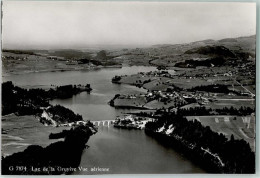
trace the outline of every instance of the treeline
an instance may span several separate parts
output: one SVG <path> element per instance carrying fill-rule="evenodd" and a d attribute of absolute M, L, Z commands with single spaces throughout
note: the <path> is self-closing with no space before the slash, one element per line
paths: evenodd
<path fill-rule="evenodd" d="M 61 98 L 69 98 L 76 94 L 80 93 L 82 91 L 88 91 L 88 92 L 92 90 L 89 84 L 85 86 L 68 85 L 64 86 L 57 87 L 56 89 L 42 90 L 44 89 L 24 89 L 13 85 L 12 81 L 7 81 L 9 82 L 2 83 L 2 115 L 4 115 L 16 112 L 21 115 L 29 115 L 38 113 L 40 107 L 45 107 L 49 106 L 49 101 L 50 99 Z"/>
<path fill-rule="evenodd" d="M 94 58 L 95 60 L 101 62 L 102 65 L 105 66 L 121 65 L 121 63 L 114 60 L 113 58 L 114 58 L 119 56 L 110 56 L 106 54 L 108 53 L 104 50 L 101 50 L 101 52 L 100 50 Z"/>
<path fill-rule="evenodd" d="M 212 85 L 205 85 L 193 87 L 190 89 L 187 90 L 192 92 L 201 91 L 209 92 L 218 93 L 222 93 L 226 94 L 231 93 L 238 95 L 242 95 L 240 94 L 242 93 L 228 89 L 228 86 L 226 85 L 219 84 L 216 84 Z"/>
<path fill-rule="evenodd" d="M 222 93 L 229 94 L 227 93 L 231 92 L 228 88 L 228 86 L 219 84 L 214 84 L 216 85 L 206 85 L 205 87 L 205 85 L 193 87 L 190 89 L 187 90 L 193 92 L 198 91 L 212 92 L 215 93 Z"/>
<path fill-rule="evenodd" d="M 198 116 L 217 115 L 228 115 L 247 116 L 253 114 L 251 113 L 255 113 L 255 109 L 253 109 L 249 107 L 244 107 L 242 106 L 238 109 L 237 109 L 232 106 L 229 108 L 225 107 L 221 109 L 215 109 L 203 107 L 185 108 L 179 108 L 179 109 L 175 111 L 171 110 L 175 108 L 174 107 L 170 107 L 167 109 L 158 109 L 153 112 L 141 112 L 143 111 L 136 113 L 130 113 L 128 114 L 133 114 L 139 116 L 155 118 L 163 115 L 166 113 L 171 113 L 172 116 Z"/>
<path fill-rule="evenodd" d="M 30 115 L 35 114 L 41 111 L 39 107 L 45 107 L 49 105 L 49 102 L 42 95 L 45 94 L 44 90 L 39 89 L 35 89 L 29 90 L 25 89 L 15 86 L 10 81 L 8 82 L 2 83 L 2 115 L 4 115 L 17 112 L 18 114 L 23 115 Z M 41 94 L 40 96 L 39 94 L 40 92 Z"/>
<path fill-rule="evenodd" d="M 215 109 L 203 107 L 200 107 L 180 108 L 176 111 L 170 111 L 172 115 L 181 116 L 197 116 L 214 115 L 234 115 L 243 116 L 250 115 L 255 112 L 255 109 L 253 109 L 249 107 L 242 106 L 239 108 L 238 109 L 231 106 L 230 108 L 226 107 L 219 109 Z M 155 114 L 157 115 L 161 115 L 166 113 L 173 108 L 170 107 L 167 111 L 167 109 L 164 109 L 156 110 Z"/>
<path fill-rule="evenodd" d="M 64 138 L 64 141 L 59 141 L 51 144 L 45 148 L 37 145 L 28 146 L 23 152 L 18 152 L 4 158 L 2 156 L 2 174 L 5 175 L 52 175 L 69 174 L 73 172 L 79 166 L 81 159 L 82 152 L 85 148 L 90 136 L 97 132 L 93 132 L 94 127 L 90 124 L 86 125 L 82 125 L 74 127 L 60 135 L 56 138 Z M 39 171 L 33 171 L 31 167 L 39 168 Z M 70 169 L 59 169 L 61 168 L 72 168 Z M 23 168 L 18 170 L 17 167 Z"/>
<path fill-rule="evenodd" d="M 35 55 L 35 53 L 31 51 L 19 50 L 11 50 L 4 49 L 1 51 L 5 52 L 8 52 L 16 54 L 22 54 Z"/>
<path fill-rule="evenodd" d="M 60 50 L 54 51 L 48 54 L 56 56 L 63 57 L 66 59 L 81 59 L 79 58 L 91 59 L 91 54 L 87 52 L 83 52 L 78 50 L 65 49 L 67 50 Z"/>
<path fill-rule="evenodd" d="M 218 57 L 225 57 L 234 58 L 236 57 L 235 54 L 234 54 L 227 48 L 223 46 L 210 46 L 206 45 L 208 46 L 203 46 L 198 48 L 194 48 L 185 52 L 185 54 L 192 54 L 196 53 L 200 54 L 213 56 Z"/>
<path fill-rule="evenodd" d="M 91 63 L 98 66 L 98 65 L 102 65 L 103 64 L 99 61 L 91 59 L 83 58 L 79 60 L 79 64 L 87 64 Z"/>
<path fill-rule="evenodd" d="M 56 106 L 50 106 L 46 111 L 52 115 L 52 119 L 56 121 L 59 124 L 65 123 L 69 123 L 77 121 L 79 121 L 83 120 L 82 116 L 78 114 L 76 114 L 72 111 L 71 110 L 59 105 L 54 105 Z"/>
<path fill-rule="evenodd" d="M 249 107 L 242 106 L 238 109 L 237 109 L 232 106 L 229 108 L 225 107 L 221 109 L 216 109 L 216 112 L 218 112 L 220 116 L 221 115 L 236 115 L 241 116 L 250 115 L 255 112 L 255 109 L 253 109 Z"/>
<path fill-rule="evenodd" d="M 55 98 L 69 98 L 83 91 L 85 91 L 89 92 L 93 89 L 90 86 L 90 84 L 85 85 L 87 86 L 75 85 L 71 85 L 59 86 L 54 90 L 55 89 L 50 89 L 49 92 L 50 97 Z"/>
<path fill-rule="evenodd" d="M 211 112 L 212 114 L 212 110 L 211 108 L 207 109 L 206 107 L 193 107 L 195 108 L 190 108 L 184 109 L 186 108 L 181 108 L 177 110 L 176 115 L 185 116 L 199 116 L 208 115 L 212 115 Z M 214 113 L 213 115 L 215 115 Z"/>
<path fill-rule="evenodd" d="M 156 122 L 148 122 L 145 127 L 145 132 L 150 135 L 156 138 L 160 141 L 176 149 L 181 152 L 211 173 L 255 173 L 255 153 L 251 149 L 249 145 L 246 141 L 242 140 L 235 140 L 232 134 L 230 141 L 221 133 L 217 133 L 212 131 L 209 126 L 204 126 L 199 122 L 197 120 L 189 121 L 185 118 L 181 116 L 172 115 L 171 113 L 165 113 L 162 117 L 158 118 Z M 161 133 L 158 133 L 159 128 L 164 127 L 166 131 L 171 126 L 175 127 L 170 135 L 166 135 L 165 131 Z"/>
<path fill-rule="evenodd" d="M 123 78 L 121 76 L 117 76 L 117 75 L 112 78 L 112 83 L 121 83 L 119 81 Z"/>

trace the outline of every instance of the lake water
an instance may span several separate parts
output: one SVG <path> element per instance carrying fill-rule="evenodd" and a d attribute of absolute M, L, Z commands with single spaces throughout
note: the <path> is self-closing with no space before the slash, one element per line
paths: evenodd
<path fill-rule="evenodd" d="M 104 126 L 100 126 L 97 134 L 91 137 L 88 143 L 90 147 L 83 152 L 82 159 L 80 165 L 90 171 L 78 171 L 73 174 L 90 174 L 133 173 L 193 173 L 201 173 L 205 172 L 191 162 L 172 149 L 162 145 L 152 138 L 145 135 L 144 131 L 140 130 L 127 130 Z M 111 68 L 97 70 L 83 71 L 52 72 L 40 73 L 32 73 L 21 75 L 12 75 L 3 77 L 3 81 L 7 81 L 11 80 L 15 84 L 24 87 L 50 87 L 51 84 L 57 85 L 78 84 L 85 84 L 90 83 L 93 90 L 90 94 L 84 92 L 69 99 L 60 100 L 53 100 L 51 104 L 60 104 L 73 110 L 74 112 L 82 115 L 84 119 L 93 120 L 114 120 L 117 115 L 134 110 L 115 109 L 106 103 L 118 93 L 136 93 L 145 92 L 145 90 L 133 86 L 125 85 L 112 84 L 111 79 L 116 75 L 125 75 L 134 74 L 138 72 L 146 72 L 157 69 L 154 67 L 143 67 L 131 66 L 133 67 Z M 91 172 L 92 167 L 109 168 L 109 172 Z"/>

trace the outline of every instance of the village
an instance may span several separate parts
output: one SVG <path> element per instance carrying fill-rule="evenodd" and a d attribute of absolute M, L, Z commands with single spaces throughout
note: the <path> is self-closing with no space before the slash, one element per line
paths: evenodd
<path fill-rule="evenodd" d="M 132 115 L 123 115 L 125 116 L 118 117 L 116 118 L 114 123 L 114 127 L 120 128 L 135 129 L 143 129 L 145 128 L 145 124 L 150 121 L 151 123 L 153 120 L 153 118 L 145 117 L 140 117 Z"/>
<path fill-rule="evenodd" d="M 255 118 L 254 114 L 255 106 L 255 97 L 254 72 L 249 70 L 252 66 L 251 61 L 237 67 L 228 67 L 228 66 L 204 68 L 199 68 L 183 70 L 182 68 L 173 68 L 176 70 L 161 70 L 146 72 L 140 72 L 133 75 L 115 76 L 112 80 L 113 83 L 124 85 L 125 84 L 132 85 L 146 89 L 146 93 L 132 94 L 117 94 L 112 100 L 113 106 L 117 108 L 135 108 L 140 109 L 139 115 L 141 116 L 140 112 L 145 113 L 143 119 L 147 121 L 146 117 L 155 118 L 160 112 L 177 113 L 181 113 L 189 120 L 197 120 L 203 125 L 207 126 L 219 133 L 222 133 L 229 138 L 233 135 L 236 139 L 244 139 L 249 143 L 252 150 L 256 150 L 254 141 L 255 137 Z M 126 116 L 121 118 L 116 122 L 115 127 L 132 128 L 142 128 L 143 122 L 137 122 L 136 111 L 133 116 Z M 157 132 L 169 132 L 169 129 L 162 129 Z M 196 113 L 194 112 L 201 109 L 201 112 Z M 251 71 L 246 73 L 243 71 Z"/>

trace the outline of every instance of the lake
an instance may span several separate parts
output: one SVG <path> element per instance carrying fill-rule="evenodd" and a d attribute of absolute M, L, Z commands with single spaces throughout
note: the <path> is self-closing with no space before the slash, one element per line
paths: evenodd
<path fill-rule="evenodd" d="M 146 135 L 143 130 L 127 130 L 104 126 L 100 126 L 97 134 L 91 137 L 88 143 L 90 147 L 83 152 L 82 159 L 80 165 L 90 171 L 78 171 L 73 174 L 96 174 L 129 173 L 133 174 L 142 173 L 204 173 L 204 171 L 175 151 L 162 145 L 152 138 Z M 153 67 L 131 66 L 133 67 L 113 68 L 108 68 L 96 70 L 78 71 L 55 72 L 35 73 L 30 73 L 22 75 L 12 75 L 3 77 L 3 81 L 12 81 L 16 85 L 29 88 L 34 87 L 48 88 L 52 85 L 85 84 L 90 83 L 93 90 L 90 94 L 83 92 L 68 99 L 57 99 L 50 102 L 53 104 L 59 104 L 71 109 L 76 113 L 81 114 L 85 120 L 113 120 L 118 116 L 126 112 L 135 111 L 132 109 L 128 110 L 124 109 L 115 109 L 107 104 L 109 100 L 113 98 L 115 94 L 132 93 L 142 93 L 146 92 L 144 89 L 135 87 L 135 86 L 112 84 L 111 79 L 116 75 L 127 75 L 134 74 L 138 72 L 147 72 L 157 69 Z M 97 171 L 91 172 L 90 169 L 94 167 L 105 168 L 109 168 L 108 172 Z"/>

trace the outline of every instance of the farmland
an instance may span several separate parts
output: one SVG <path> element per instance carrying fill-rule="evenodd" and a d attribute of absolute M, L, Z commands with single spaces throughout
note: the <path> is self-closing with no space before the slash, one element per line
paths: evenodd
<path fill-rule="evenodd" d="M 3 65 L 3 76 L 19 76 L 15 74 L 37 73 L 44 76 L 45 72 L 51 74 L 46 76 L 52 76 L 53 72 L 71 71 L 60 74 L 64 78 L 68 77 L 70 83 L 77 79 L 81 82 L 91 78 L 91 82 L 95 83 L 93 90 L 93 94 L 74 97 L 75 101 L 80 98 L 80 102 L 76 104 L 76 108 L 80 106 L 78 111 L 88 113 L 94 113 L 90 118 L 98 113 L 97 119 L 103 119 L 107 113 L 117 111 L 128 112 L 141 118 L 144 117 L 153 118 L 142 125 L 146 133 L 170 143 L 174 143 L 172 147 L 179 147 L 196 156 L 205 158 L 205 163 L 209 162 L 220 168 L 217 172 L 252 172 L 255 150 L 255 100 L 256 96 L 255 85 L 255 51 L 247 49 L 246 45 L 238 49 L 232 47 L 231 42 L 210 40 L 204 42 L 179 45 L 160 45 L 149 48 L 110 50 L 81 51 L 77 50 L 61 51 L 57 50 L 49 51 L 20 52 L 14 51 L 4 51 L 2 59 Z M 23 151 L 29 145 L 47 146 L 53 142 L 46 139 L 53 128 L 45 127 L 45 134 L 38 120 L 32 116 L 11 115 L 3 119 L 3 151 L 5 155 Z M 95 69 L 120 66 L 128 67 L 137 71 L 113 71 L 109 76 L 109 69 L 104 73 Z M 250 164 L 246 167 L 233 167 L 242 161 L 238 160 L 246 158 Z M 231 159 L 233 148 L 239 146 L 235 160 Z M 241 41 L 250 39 L 253 44 L 252 37 L 245 37 L 236 41 L 239 45 Z M 52 77 L 49 77 L 50 86 L 54 88 Z M 71 79 L 70 72 L 79 72 Z M 16 90 L 9 90 L 11 94 L 16 94 Z M 24 105 L 25 98 L 18 101 Z M 142 65 L 140 68 L 130 65 Z M 74 107 L 74 102 L 70 102 L 70 106 Z M 150 66 L 148 71 L 143 66 Z M 90 106 L 97 101 L 98 105 Z M 115 113 L 109 117 L 117 117 Z M 18 127 L 24 127 L 21 132 Z M 85 101 L 92 102 L 85 105 Z M 7 96 L 5 101 L 10 101 Z M 242 151 L 243 157 L 239 157 Z M 248 156 L 244 155 L 243 149 Z M 235 161 L 230 163 L 229 159 Z M 223 168 L 224 162 L 227 166 Z M 93 107 L 93 111 L 88 109 Z M 108 109 L 103 111 L 103 107 Z"/>
<path fill-rule="evenodd" d="M 238 116 L 231 116 L 227 115 L 223 116 L 219 115 L 221 116 L 187 116 L 186 118 L 189 120 L 193 120 L 195 119 L 200 122 L 205 126 L 209 126 L 215 132 L 224 134 L 225 136 L 229 138 L 230 138 L 232 134 L 236 139 L 243 139 L 247 141 L 252 149 L 253 150 L 255 150 L 255 117 L 253 116 L 242 116 L 244 117 Z"/>
<path fill-rule="evenodd" d="M 4 156 L 13 154 L 14 153 L 22 151 L 27 148 L 28 145 L 37 145 L 44 146 L 44 147 L 54 142 L 56 142 L 56 140 L 52 140 L 48 139 L 50 133 L 55 132 L 59 132 L 65 129 L 69 129 L 70 128 L 62 127 L 56 127 L 58 128 L 51 127 L 47 127 L 40 123 L 37 118 L 36 119 L 33 115 L 17 116 L 15 114 L 11 114 L 6 116 L 2 116 L 2 152 Z"/>

